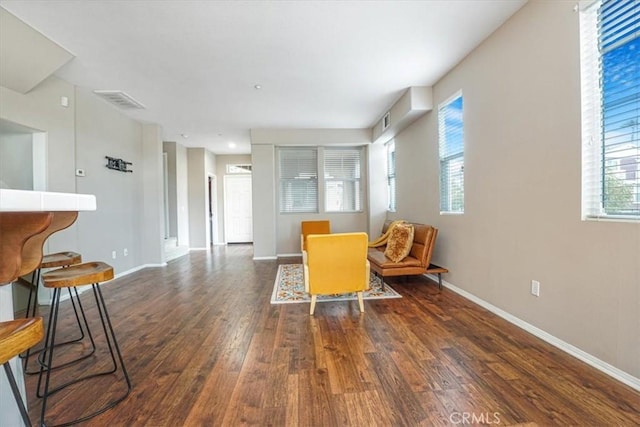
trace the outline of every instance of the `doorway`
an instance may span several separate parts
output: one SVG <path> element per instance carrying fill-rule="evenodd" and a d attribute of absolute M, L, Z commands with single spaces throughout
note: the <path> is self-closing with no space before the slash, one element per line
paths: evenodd
<path fill-rule="evenodd" d="M 224 221 L 225 239 L 226 243 L 249 243 L 253 241 L 252 222 L 252 178 L 250 174 L 244 175 L 225 175 L 224 180 Z"/>

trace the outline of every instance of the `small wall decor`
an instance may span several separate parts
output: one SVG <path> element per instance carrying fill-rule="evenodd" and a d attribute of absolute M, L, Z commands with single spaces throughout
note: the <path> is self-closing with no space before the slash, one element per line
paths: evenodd
<path fill-rule="evenodd" d="M 108 162 L 106 166 L 107 168 L 123 172 L 134 172 L 131 170 L 127 169 L 127 166 L 132 164 L 131 162 L 127 162 L 121 159 L 118 159 L 107 156 L 104 157 L 108 160 Z"/>

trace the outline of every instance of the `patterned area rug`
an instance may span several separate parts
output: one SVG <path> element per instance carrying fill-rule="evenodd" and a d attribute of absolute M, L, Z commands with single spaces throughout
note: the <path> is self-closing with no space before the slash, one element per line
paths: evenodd
<path fill-rule="evenodd" d="M 303 268 L 302 264 L 281 264 L 278 269 L 271 300 L 271 304 L 297 303 L 310 302 L 310 295 L 304 291 Z M 395 291 L 386 283 L 384 292 L 381 288 L 381 284 L 380 279 L 373 274 L 370 275 L 370 289 L 364 292 L 364 299 L 373 299 L 402 298 L 402 296 Z M 348 293 L 334 296 L 328 295 L 318 295 L 317 302 L 328 301 L 334 301 L 357 300 L 356 293 Z"/>

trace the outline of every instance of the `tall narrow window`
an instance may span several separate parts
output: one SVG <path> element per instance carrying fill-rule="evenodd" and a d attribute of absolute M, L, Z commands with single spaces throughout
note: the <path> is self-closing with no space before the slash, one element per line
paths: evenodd
<path fill-rule="evenodd" d="M 317 195 L 317 150 L 314 146 L 313 148 L 283 148 L 279 149 L 280 208 L 280 213 L 291 213 L 314 212 L 318 212 Z"/>
<path fill-rule="evenodd" d="M 396 212 L 396 194 L 395 149 L 395 144 L 394 140 L 390 140 L 390 141 L 386 143 L 387 157 L 387 176 L 388 198 L 388 210 L 392 212 Z"/>
<path fill-rule="evenodd" d="M 362 147 L 353 147 L 349 148 L 324 148 L 324 173 L 325 195 L 325 212 L 354 212 L 362 210 L 362 188 L 361 184 L 362 172 Z"/>
<path fill-rule="evenodd" d="M 581 12 L 581 60 L 583 131 L 583 210 L 583 218 L 622 218 L 640 220 L 640 60 L 640 0 L 604 0 L 595 2 Z"/>
<path fill-rule="evenodd" d="M 463 100 L 462 93 L 460 92 L 439 106 L 438 115 L 440 172 L 440 213 L 464 213 L 464 139 L 463 116 Z"/>

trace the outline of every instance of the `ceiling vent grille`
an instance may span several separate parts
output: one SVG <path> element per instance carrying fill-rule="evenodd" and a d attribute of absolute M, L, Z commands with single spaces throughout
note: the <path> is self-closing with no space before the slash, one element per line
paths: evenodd
<path fill-rule="evenodd" d="M 122 109 L 145 109 L 145 106 L 139 102 L 129 95 L 122 91 L 112 90 L 95 90 L 94 93 L 109 102 L 113 104 Z"/>

